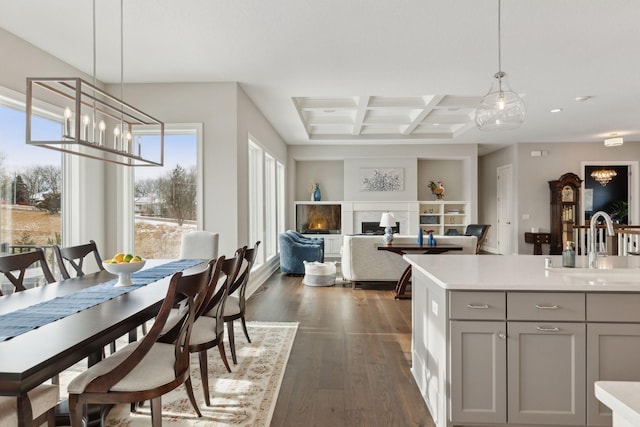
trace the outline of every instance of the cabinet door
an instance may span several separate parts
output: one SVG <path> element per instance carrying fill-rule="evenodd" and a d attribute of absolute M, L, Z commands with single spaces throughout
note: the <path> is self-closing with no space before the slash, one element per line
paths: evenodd
<path fill-rule="evenodd" d="M 638 357 L 640 353 L 640 324 L 607 324 L 589 323 L 587 327 L 587 425 L 592 426 L 612 426 L 611 410 L 599 402 L 595 396 L 594 389 L 594 382 L 600 380 L 623 381 L 640 381 L 640 363 Z"/>
<path fill-rule="evenodd" d="M 450 368 L 451 386 L 451 421 L 455 423 L 506 423 L 506 323 L 495 321 L 450 321 L 450 338 L 451 364 Z"/>
<path fill-rule="evenodd" d="M 508 322 L 508 342 L 507 346 L 508 360 L 508 423 L 520 424 L 584 425 L 586 420 L 585 397 L 585 367 L 586 363 L 584 353 L 585 345 L 586 327 L 584 323 L 550 323 L 528 322 Z"/>

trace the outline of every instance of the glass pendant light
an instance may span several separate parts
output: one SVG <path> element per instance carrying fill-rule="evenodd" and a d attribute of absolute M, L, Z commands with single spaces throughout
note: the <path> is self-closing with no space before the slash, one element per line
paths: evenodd
<path fill-rule="evenodd" d="M 509 85 L 506 78 L 506 73 L 502 71 L 501 64 L 501 0 L 498 0 L 498 71 L 494 76 L 494 80 L 488 93 L 484 96 L 476 109 L 475 122 L 478 129 L 486 131 L 516 129 L 522 125 L 526 116 L 526 112 L 524 103 L 517 93 L 512 90 Z"/>

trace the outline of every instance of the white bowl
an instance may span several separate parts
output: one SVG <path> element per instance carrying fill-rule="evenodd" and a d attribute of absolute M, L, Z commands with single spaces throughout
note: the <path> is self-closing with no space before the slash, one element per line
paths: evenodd
<path fill-rule="evenodd" d="M 119 280 L 115 286 L 130 286 L 133 284 L 130 278 L 130 274 L 140 270 L 146 263 L 145 259 L 141 261 L 132 263 L 120 263 L 116 264 L 103 262 L 103 268 L 110 273 L 119 275 Z"/>

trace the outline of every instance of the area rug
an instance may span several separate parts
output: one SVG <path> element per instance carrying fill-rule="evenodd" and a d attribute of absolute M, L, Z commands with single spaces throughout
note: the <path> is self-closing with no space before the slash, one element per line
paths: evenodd
<path fill-rule="evenodd" d="M 182 386 L 162 397 L 162 426 L 269 426 L 291 349 L 298 327 L 297 322 L 247 322 L 248 331 L 253 343 L 247 343 L 239 322 L 234 321 L 238 364 L 233 366 L 227 344 L 227 353 L 232 372 L 228 373 L 223 364 L 217 348 L 208 350 L 211 406 L 205 406 L 197 355 L 192 355 L 191 366 L 191 375 L 195 396 L 203 416 L 199 418 L 190 404 L 185 390 Z M 149 407 L 148 403 L 131 414 L 128 406 L 120 405 L 110 412 L 107 425 L 111 427 L 146 427 L 150 425 Z M 61 393 L 66 393 L 66 385 L 83 366 L 81 363 L 66 371 L 60 377 Z"/>

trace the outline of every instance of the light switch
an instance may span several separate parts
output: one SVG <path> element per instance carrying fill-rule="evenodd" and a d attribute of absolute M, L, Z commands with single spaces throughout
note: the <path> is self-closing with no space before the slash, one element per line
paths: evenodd
<path fill-rule="evenodd" d="M 432 300 L 432 311 L 433 313 L 437 318 L 438 314 L 438 303 L 436 301 Z"/>

